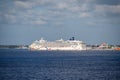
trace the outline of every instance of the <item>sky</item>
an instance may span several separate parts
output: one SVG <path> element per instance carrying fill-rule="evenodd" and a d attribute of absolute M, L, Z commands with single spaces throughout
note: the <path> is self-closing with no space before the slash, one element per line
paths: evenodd
<path fill-rule="evenodd" d="M 120 31 L 120 0 L 0 0 L 0 45 L 28 45 L 32 43 L 33 41 L 38 40 L 42 37 L 43 38 L 49 41 L 52 41 L 57 40 L 62 38 L 66 40 L 74 36 L 76 38 L 75 39 L 84 41 L 87 44 L 100 44 L 104 42 L 106 42 L 109 44 L 117 45 L 120 44 L 120 35 L 119 37 Z"/>

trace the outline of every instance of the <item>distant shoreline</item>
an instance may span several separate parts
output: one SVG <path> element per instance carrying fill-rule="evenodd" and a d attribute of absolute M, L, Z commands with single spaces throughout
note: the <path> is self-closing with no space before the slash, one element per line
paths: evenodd
<path fill-rule="evenodd" d="M 0 49 L 29 49 L 29 45 L 0 45 Z M 103 48 L 103 49 L 99 49 L 98 46 L 95 46 L 95 45 L 89 45 L 89 46 L 87 46 L 87 49 L 83 51 L 89 51 L 89 50 L 92 51 L 92 50 L 95 51 L 95 50 L 98 50 L 98 51 L 101 50 L 102 51 L 102 50 L 115 50 L 114 48 L 110 48 L 110 49 L 106 48 L 106 49 Z M 39 51 L 39 50 L 33 50 L 33 51 Z M 115 47 L 119 47 L 119 46 L 115 46 Z M 82 51 L 82 50 L 78 50 L 78 51 Z M 54 50 L 51 50 L 51 51 L 54 51 Z M 48 50 L 49 52 L 50 50 Z M 68 51 L 70 51 L 68 50 Z M 113 47 L 114 47 L 114 46 Z M 41 50 L 42 51 L 42 50 Z M 74 50 L 73 50 L 74 51 Z"/>
<path fill-rule="evenodd" d="M 0 49 L 19 49 L 28 48 L 28 45 L 0 45 Z"/>

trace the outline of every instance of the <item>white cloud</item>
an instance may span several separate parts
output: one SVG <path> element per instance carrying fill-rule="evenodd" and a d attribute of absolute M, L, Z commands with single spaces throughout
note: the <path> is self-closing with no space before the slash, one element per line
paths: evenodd
<path fill-rule="evenodd" d="M 68 20 L 77 19 L 89 17 L 93 18 L 98 17 L 102 15 L 102 16 L 106 16 L 111 13 L 116 14 L 120 14 L 120 5 L 100 5 L 92 2 L 96 1 L 94 0 L 33 0 L 35 1 L 31 0 L 14 0 L 13 3 L 15 4 L 10 7 L 12 8 L 7 7 L 7 9 L 5 12 L 0 13 L 0 15 L 6 14 L 5 17 L 6 22 L 16 23 L 23 24 L 34 24 L 41 25 L 46 24 L 50 22 L 51 24 L 55 24 L 54 21 L 59 24 L 62 24 L 58 22 L 60 21 L 64 21 L 65 19 Z M 6 8 L 4 9 L 5 10 Z M 92 16 L 94 17 L 91 17 Z"/>
<path fill-rule="evenodd" d="M 94 22 L 90 21 L 85 23 L 91 26 L 96 26 L 97 24 L 97 23 L 93 21 Z"/>
<path fill-rule="evenodd" d="M 4 17 L 8 24 L 9 23 L 16 23 L 17 22 L 16 18 L 17 17 L 11 14 L 4 14 Z"/>
<path fill-rule="evenodd" d="M 9 12 L 6 14 L 12 14 L 16 17 L 12 17 L 11 15 L 11 18 L 14 18 L 10 20 L 12 21 L 13 20 L 14 23 L 17 22 L 17 21 L 22 24 L 36 24 L 38 25 L 43 24 L 47 24 L 46 20 L 47 21 L 53 21 L 53 23 L 52 23 L 53 25 L 55 20 L 57 24 L 57 21 L 60 21 L 65 19 L 66 18 L 84 17 L 86 17 L 90 16 L 87 12 L 83 12 L 87 10 L 87 4 L 83 4 L 80 6 L 76 3 L 79 1 L 75 0 L 60 0 L 62 1 L 55 0 L 49 1 L 51 0 L 38 0 L 34 1 L 30 0 L 23 1 L 17 0 L 15 1 L 14 2 L 15 5 L 13 5 L 14 11 L 10 11 L 13 9 L 10 10 L 9 8 Z M 16 18 L 16 21 L 15 20 Z"/>
<path fill-rule="evenodd" d="M 111 13 L 116 14 L 120 14 L 120 5 L 96 5 L 95 8 L 95 12 L 100 13 L 106 16 L 106 15 L 110 14 Z M 107 13 L 108 13 L 109 14 L 107 14 Z"/>
<path fill-rule="evenodd" d="M 34 4 L 35 3 L 33 3 L 26 1 L 27 2 L 23 1 L 16 1 L 14 2 L 17 7 L 22 8 L 32 8 Z"/>
<path fill-rule="evenodd" d="M 41 20 L 37 20 L 35 21 L 31 21 L 31 24 L 38 25 L 42 25 L 48 23 L 45 21 Z"/>
<path fill-rule="evenodd" d="M 92 16 L 88 13 L 84 12 L 80 14 L 79 17 L 88 17 Z"/>
<path fill-rule="evenodd" d="M 58 9 L 65 9 L 69 8 L 69 5 L 65 3 L 59 3 L 57 6 Z"/>

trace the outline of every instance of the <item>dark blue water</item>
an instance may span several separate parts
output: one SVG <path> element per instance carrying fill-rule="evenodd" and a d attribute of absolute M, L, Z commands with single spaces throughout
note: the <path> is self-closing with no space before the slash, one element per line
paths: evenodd
<path fill-rule="evenodd" d="M 0 80 L 120 80 L 120 51 L 35 51 L 11 49 L 0 49 Z"/>

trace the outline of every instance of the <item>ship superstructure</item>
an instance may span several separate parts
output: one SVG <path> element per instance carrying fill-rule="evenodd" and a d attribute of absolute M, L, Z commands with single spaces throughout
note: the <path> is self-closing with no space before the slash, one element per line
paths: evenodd
<path fill-rule="evenodd" d="M 82 41 L 72 39 L 74 40 L 67 40 L 65 41 L 62 39 L 54 41 L 53 42 L 45 40 L 42 38 L 39 40 L 37 40 L 32 43 L 29 47 L 30 49 L 37 50 L 86 50 L 86 44 Z"/>

